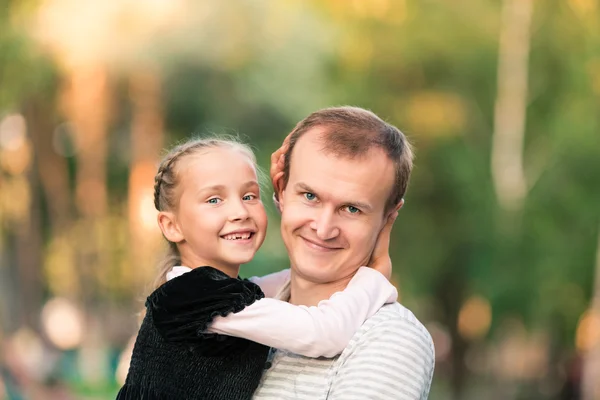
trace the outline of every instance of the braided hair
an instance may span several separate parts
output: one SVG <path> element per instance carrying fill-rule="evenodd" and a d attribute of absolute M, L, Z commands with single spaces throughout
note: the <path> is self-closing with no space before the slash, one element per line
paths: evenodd
<path fill-rule="evenodd" d="M 154 204 L 157 211 L 173 211 L 177 209 L 178 197 L 177 199 L 176 190 L 179 183 L 178 166 L 182 160 L 189 156 L 196 155 L 209 149 L 220 148 L 232 149 L 240 151 L 245 156 L 249 157 L 257 169 L 255 156 L 250 147 L 238 141 L 234 138 L 203 138 L 191 139 L 175 146 L 165 155 L 160 164 L 154 179 Z M 181 257 L 176 243 L 168 241 L 169 247 L 168 251 L 164 259 L 159 263 L 159 273 L 154 282 L 154 288 L 157 288 L 166 282 L 166 275 L 173 267 L 181 264 Z"/>

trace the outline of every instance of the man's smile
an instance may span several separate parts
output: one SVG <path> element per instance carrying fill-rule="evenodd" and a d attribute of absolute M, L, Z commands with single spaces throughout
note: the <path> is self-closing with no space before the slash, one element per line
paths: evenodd
<path fill-rule="evenodd" d="M 305 237 L 301 236 L 299 236 L 306 245 L 308 247 L 314 250 L 320 251 L 323 252 L 331 252 L 339 250 L 343 249 L 340 247 L 324 243 L 320 241 L 312 239 L 309 239 Z"/>

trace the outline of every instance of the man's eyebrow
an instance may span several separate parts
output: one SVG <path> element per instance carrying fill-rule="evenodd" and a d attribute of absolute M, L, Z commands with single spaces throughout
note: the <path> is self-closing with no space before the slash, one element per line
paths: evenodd
<path fill-rule="evenodd" d="M 370 212 L 373 208 L 370 204 L 358 201 L 345 201 L 344 204 L 355 207 L 363 211 Z M 316 194 L 317 194 L 315 191 L 306 184 L 302 182 L 299 182 L 295 184 L 295 189 Z"/>

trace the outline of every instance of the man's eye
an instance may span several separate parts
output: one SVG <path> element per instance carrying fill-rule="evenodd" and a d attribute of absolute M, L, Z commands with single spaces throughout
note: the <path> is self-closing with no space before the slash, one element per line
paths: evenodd
<path fill-rule="evenodd" d="M 246 201 L 250 201 L 256 199 L 257 197 L 257 196 L 250 194 L 243 196 L 242 200 Z"/>
<path fill-rule="evenodd" d="M 353 206 L 346 206 L 347 211 L 351 214 L 356 214 L 360 213 L 360 210 L 357 208 Z"/>
<path fill-rule="evenodd" d="M 304 192 L 304 196 L 308 201 L 312 201 L 316 199 L 316 195 L 312 193 L 308 192 L 306 192 L 305 194 Z"/>
<path fill-rule="evenodd" d="M 208 200 L 207 203 L 212 204 L 217 204 L 221 202 L 222 200 L 219 198 L 212 198 Z"/>

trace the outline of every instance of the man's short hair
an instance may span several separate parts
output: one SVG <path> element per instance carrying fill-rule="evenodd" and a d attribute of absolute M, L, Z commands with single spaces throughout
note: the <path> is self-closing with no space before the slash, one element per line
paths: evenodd
<path fill-rule="evenodd" d="M 389 211 L 402 200 L 406 192 L 413 164 L 413 154 L 410 143 L 402 132 L 392 125 L 387 123 L 372 112 L 358 107 L 344 106 L 321 109 L 311 114 L 297 124 L 291 133 L 288 151 L 285 158 L 283 181 L 283 187 L 287 187 L 293 150 L 300 137 L 313 128 L 323 128 L 319 140 L 323 140 L 323 151 L 339 157 L 355 158 L 365 156 L 370 149 L 377 148 L 383 149 L 395 166 L 395 177 L 394 186 L 386 203 L 385 212 Z"/>

